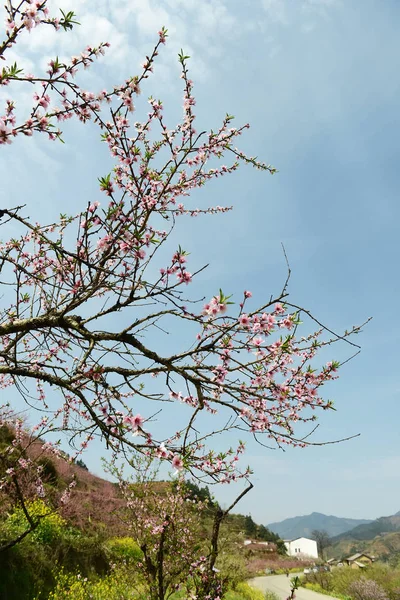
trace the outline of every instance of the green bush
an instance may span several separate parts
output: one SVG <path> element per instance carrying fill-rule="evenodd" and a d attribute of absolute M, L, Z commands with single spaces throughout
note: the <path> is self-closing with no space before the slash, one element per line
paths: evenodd
<path fill-rule="evenodd" d="M 127 571 L 123 569 L 119 569 L 112 572 L 111 574 L 96 581 L 90 581 L 80 575 L 75 575 L 61 571 L 56 576 L 56 585 L 54 589 L 48 596 L 48 600 L 144 600 L 144 591 L 139 584 L 135 585 Z M 34 600 L 43 600 L 43 597 L 39 595 Z"/>
<path fill-rule="evenodd" d="M 7 447 L 12 443 L 15 438 L 14 432 L 13 432 L 11 428 L 6 425 L 2 425 L 1 427 L 0 425 L 0 449 L 3 449 Z"/>
<path fill-rule="evenodd" d="M 42 557 L 37 555 L 25 556 L 20 552 L 18 546 L 2 553 L 0 561 L 0 598 L 3 600 L 30 600 L 32 591 L 37 586 L 46 589 L 46 583 L 43 576 L 41 561 Z"/>
<path fill-rule="evenodd" d="M 246 583 L 241 582 L 236 585 L 235 590 L 231 590 L 224 595 L 224 600 L 264 600 L 265 598 L 264 594 L 259 590 L 253 588 Z"/>
<path fill-rule="evenodd" d="M 28 536 L 37 542 L 46 544 L 50 543 L 56 539 L 61 537 L 63 529 L 66 523 L 64 519 L 56 513 L 54 513 L 42 500 L 38 499 L 26 504 L 28 512 L 34 520 L 40 519 L 39 525 Z M 12 538 L 21 534 L 29 528 L 29 524 L 23 511 L 19 506 L 14 511 L 3 524 L 2 529 L 2 534 L 8 537 Z"/>
<path fill-rule="evenodd" d="M 128 537 L 124 537 L 122 538 L 112 538 L 106 543 L 106 547 L 110 554 L 110 558 L 113 560 L 117 560 L 132 561 L 136 562 L 142 559 L 143 554 L 136 542 L 132 538 Z"/>
<path fill-rule="evenodd" d="M 400 571 L 392 569 L 386 565 L 376 563 L 364 570 L 352 569 L 347 567 L 337 568 L 332 571 L 332 589 L 344 595 L 351 595 L 349 591 L 353 583 L 358 581 L 363 577 L 367 576 L 367 578 L 374 581 L 387 591 L 392 592 L 391 596 L 395 597 L 394 591 L 400 586 Z"/>
<path fill-rule="evenodd" d="M 68 527 L 63 530 L 63 535 L 59 542 L 53 546 L 53 558 L 68 571 L 79 571 L 84 576 L 104 575 L 109 568 L 110 557 L 105 544 L 104 536 L 99 532 L 93 532 L 90 534 L 85 534 L 74 528 Z M 118 562 L 115 558 L 113 562 Z"/>
<path fill-rule="evenodd" d="M 0 600 L 30 600 L 41 591 L 42 597 L 47 599 L 47 594 L 55 587 L 54 571 L 55 565 L 61 565 L 68 571 L 79 571 L 85 576 L 94 577 L 105 573 L 109 568 L 109 555 L 104 544 L 104 538 L 96 534 L 86 535 L 77 529 L 68 526 L 65 520 L 56 513 L 51 511 L 41 499 L 28 504 L 29 512 L 35 517 L 44 516 L 37 528 L 19 543 L 1 554 L 0 567 Z M 0 537 L 4 540 L 10 540 L 26 530 L 27 522 L 22 510 L 18 508 L 0 525 Z"/>
<path fill-rule="evenodd" d="M 310 590 L 318 593 L 327 595 L 332 596 L 339 599 L 340 600 L 352 600 L 349 596 L 330 591 L 329 592 L 323 589 L 319 584 L 315 583 L 308 583 L 303 586 Z"/>
<path fill-rule="evenodd" d="M 220 555 L 217 560 L 216 566 L 219 571 L 219 576 L 223 584 L 223 589 L 236 589 L 239 584 L 240 586 L 247 576 L 247 571 L 244 557 L 237 554 L 233 554 L 232 552 L 227 552 Z"/>
<path fill-rule="evenodd" d="M 332 589 L 339 593 L 346 594 L 348 589 L 350 585 L 360 577 L 360 571 L 352 569 L 348 567 L 338 567 L 333 570 L 331 575 Z"/>
<path fill-rule="evenodd" d="M 390 600 L 400 600 L 400 569 L 396 569 L 381 563 L 375 563 L 364 569 L 352 569 L 348 567 L 340 567 L 333 569 L 331 573 L 319 573 L 307 575 L 304 585 L 309 589 L 323 593 L 343 599 L 353 598 L 354 594 L 352 591 L 357 583 L 364 578 L 374 582 L 384 590 Z"/>
<path fill-rule="evenodd" d="M 278 595 L 271 591 L 267 591 L 265 594 L 264 599 L 267 600 L 280 600 Z"/>

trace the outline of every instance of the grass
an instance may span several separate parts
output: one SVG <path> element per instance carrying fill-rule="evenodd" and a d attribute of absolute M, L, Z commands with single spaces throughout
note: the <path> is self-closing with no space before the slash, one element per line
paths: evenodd
<path fill-rule="evenodd" d="M 224 600 L 264 600 L 265 596 L 262 592 L 258 590 L 253 588 L 246 583 L 238 583 L 235 590 L 228 591 L 224 596 Z"/>
<path fill-rule="evenodd" d="M 332 597 L 337 598 L 340 600 L 351 600 L 350 596 L 345 595 L 332 591 L 328 591 L 322 588 L 319 584 L 307 583 L 308 584 L 303 584 L 302 588 L 303 587 L 310 590 L 310 591 L 314 591 L 324 595 L 327 595 Z"/>

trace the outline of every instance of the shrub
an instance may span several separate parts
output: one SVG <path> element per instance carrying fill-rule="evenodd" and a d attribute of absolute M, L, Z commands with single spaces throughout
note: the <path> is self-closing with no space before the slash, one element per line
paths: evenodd
<path fill-rule="evenodd" d="M 67 527 L 63 532 L 62 538 L 57 545 L 53 545 L 53 555 L 57 562 L 68 570 L 73 572 L 78 571 L 84 576 L 102 575 L 108 571 L 110 559 L 105 543 L 104 536 L 98 532 L 94 532 L 88 535 L 72 527 Z"/>
<path fill-rule="evenodd" d="M 13 441 L 15 437 L 13 432 L 11 428 L 6 425 L 2 425 L 1 427 L 0 425 L 0 449 L 3 449 L 9 446 Z"/>
<path fill-rule="evenodd" d="M 56 467 L 53 461 L 46 457 L 38 459 L 37 463 L 41 468 L 41 474 L 42 480 L 46 483 L 51 486 L 57 486 L 59 479 L 58 472 Z"/>
<path fill-rule="evenodd" d="M 57 514 L 52 512 L 43 501 L 39 500 L 29 504 L 30 512 L 38 516 L 45 514 L 45 518 L 41 521 L 37 529 L 15 546 L 0 555 L 0 600 L 31 600 L 40 590 L 42 598 L 47 600 L 48 594 L 56 585 L 54 567 L 60 563 L 66 570 L 71 572 L 80 571 L 84 576 L 97 577 L 109 570 L 109 553 L 105 547 L 104 540 L 100 535 L 85 535 L 77 529 L 67 526 L 65 521 Z M 15 535 L 24 530 L 26 524 L 21 509 L 16 509 L 1 526 L 0 534 L 3 539 L 12 539 Z"/>
<path fill-rule="evenodd" d="M 326 591 L 330 591 L 334 589 L 333 580 L 332 576 L 330 572 L 318 572 L 316 573 L 312 572 L 307 574 L 305 579 L 307 583 L 317 584 L 321 589 Z"/>
<path fill-rule="evenodd" d="M 143 592 L 139 584 L 137 585 L 132 580 L 127 570 L 123 569 L 117 569 L 107 576 L 96 581 L 89 581 L 79 574 L 75 575 L 61 571 L 56 574 L 56 585 L 54 589 L 48 596 L 48 600 L 140 600 L 144 599 Z M 42 600 L 40 595 L 34 600 Z"/>
<path fill-rule="evenodd" d="M 245 562 L 243 557 L 230 551 L 219 555 L 215 566 L 218 568 L 220 578 L 223 583 L 223 589 L 237 589 L 237 586 L 242 584 L 243 580 L 247 578 L 247 571 Z"/>
<path fill-rule="evenodd" d="M 332 571 L 331 576 L 332 589 L 344 595 L 350 594 L 350 588 L 354 582 L 358 581 L 362 578 L 375 581 L 380 587 L 384 589 L 391 600 L 397 600 L 398 596 L 397 591 L 400 587 L 400 570 L 391 568 L 387 565 L 380 563 L 375 563 L 367 568 L 366 571 L 354 570 L 347 567 L 337 568 Z"/>
<path fill-rule="evenodd" d="M 352 583 L 360 578 L 361 573 L 357 570 L 352 569 L 348 567 L 338 567 L 332 571 L 331 578 L 332 587 L 331 589 L 335 591 L 344 595 L 348 593 L 348 590 Z"/>
<path fill-rule="evenodd" d="M 339 599 L 340 600 L 353 600 L 347 595 L 343 595 L 336 592 L 331 592 L 333 591 L 328 592 L 321 587 L 318 583 L 305 583 L 304 586 L 305 588 L 318 593 L 327 595 L 332 596 Z"/>
<path fill-rule="evenodd" d="M 232 590 L 228 592 L 224 595 L 224 600 L 264 600 L 265 598 L 264 594 L 259 590 L 253 588 L 246 583 L 240 582 L 236 587 L 234 591 Z M 274 598 L 270 600 L 275 600 Z"/>
<path fill-rule="evenodd" d="M 50 543 L 61 536 L 66 523 L 64 519 L 59 514 L 52 512 L 51 508 L 46 505 L 42 500 L 37 499 L 26 504 L 29 513 L 33 519 L 41 518 L 38 526 L 30 535 L 31 540 L 41 543 Z M 30 527 L 23 510 L 18 506 L 5 522 L 3 526 L 3 532 L 8 533 L 11 537 L 21 534 Z"/>
<path fill-rule="evenodd" d="M 385 590 L 378 584 L 374 580 L 366 579 L 365 577 L 361 577 L 358 581 L 353 582 L 349 588 L 349 592 L 354 600 L 389 600 Z"/>
<path fill-rule="evenodd" d="M 113 538 L 107 542 L 106 547 L 109 551 L 112 559 L 114 560 L 137 561 L 143 558 L 143 554 L 136 542 L 130 537 L 125 537 L 121 538 Z"/>
<path fill-rule="evenodd" d="M 280 600 L 278 595 L 271 591 L 268 591 L 265 593 L 264 600 Z"/>
<path fill-rule="evenodd" d="M 316 591 L 341 598 L 353 597 L 358 600 L 358 598 L 352 590 L 357 589 L 358 582 L 367 580 L 375 582 L 378 587 L 385 591 L 387 597 L 391 600 L 400 600 L 399 589 L 400 591 L 400 569 L 390 568 L 388 565 L 377 562 L 369 566 L 364 570 L 357 570 L 346 567 L 337 568 L 333 569 L 331 573 L 311 573 L 304 578 L 305 584 L 307 588 Z M 357 584 L 353 589 L 355 583 Z"/>

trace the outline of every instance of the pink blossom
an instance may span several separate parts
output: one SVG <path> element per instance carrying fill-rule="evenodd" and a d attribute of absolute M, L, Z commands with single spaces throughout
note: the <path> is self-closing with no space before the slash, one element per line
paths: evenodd
<path fill-rule="evenodd" d="M 280 303 L 276 303 L 275 306 L 274 312 L 277 314 L 284 314 L 285 312 L 285 310 L 282 304 Z"/>
<path fill-rule="evenodd" d="M 250 326 L 251 322 L 249 316 L 246 314 L 242 314 L 239 318 L 239 324 L 243 327 L 247 328 Z"/>
<path fill-rule="evenodd" d="M 187 286 L 192 280 L 192 274 L 187 271 L 182 271 L 184 272 L 179 272 L 177 275 L 178 281 L 179 279 L 180 283 L 185 283 Z"/>
<path fill-rule="evenodd" d="M 183 462 L 181 458 L 178 454 L 175 454 L 172 460 L 172 466 L 178 471 L 182 470 L 183 468 Z"/>
<path fill-rule="evenodd" d="M 11 131 L 6 125 L 4 121 L 5 120 L 0 119 L 0 144 L 10 144 L 11 142 L 10 135 Z"/>
<path fill-rule="evenodd" d="M 100 249 L 107 248 L 110 244 L 112 242 L 112 238 L 110 235 L 106 235 L 97 242 L 97 247 Z"/>
<path fill-rule="evenodd" d="M 36 492 L 39 498 L 41 498 L 45 497 L 45 490 L 42 482 L 39 478 L 36 483 Z"/>
<path fill-rule="evenodd" d="M 132 422 L 133 427 L 137 429 L 142 427 L 144 421 L 143 417 L 139 414 L 138 414 L 133 417 L 131 422 Z"/>
<path fill-rule="evenodd" d="M 294 324 L 292 319 L 290 317 L 286 317 L 280 321 L 279 325 L 281 328 L 285 328 L 289 330 L 293 328 Z"/>
<path fill-rule="evenodd" d="M 158 447 L 157 452 L 158 457 L 164 459 L 168 458 L 169 453 L 168 452 L 164 444 L 163 443 Z"/>

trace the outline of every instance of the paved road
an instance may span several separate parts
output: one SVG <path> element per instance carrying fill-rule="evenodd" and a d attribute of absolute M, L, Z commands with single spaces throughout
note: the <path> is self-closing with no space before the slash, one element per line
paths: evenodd
<path fill-rule="evenodd" d="M 289 578 L 284 575 L 280 575 L 260 577 L 255 578 L 249 581 L 249 584 L 254 587 L 259 589 L 264 592 L 268 590 L 276 593 L 281 600 L 286 600 L 290 592 L 290 579 L 296 575 L 292 573 Z M 296 600 L 335 600 L 333 597 L 317 593 L 300 587 L 296 592 Z"/>

